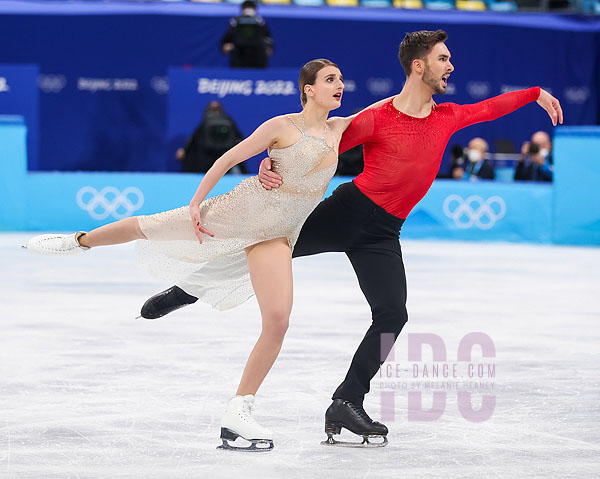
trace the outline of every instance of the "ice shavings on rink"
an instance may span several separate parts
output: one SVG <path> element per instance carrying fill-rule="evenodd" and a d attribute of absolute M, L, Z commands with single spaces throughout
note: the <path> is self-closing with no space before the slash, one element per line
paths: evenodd
<path fill-rule="evenodd" d="M 408 333 L 433 333 L 443 338 L 449 362 L 456 362 L 458 342 L 469 332 L 483 332 L 493 339 L 496 351 L 494 379 L 472 379 L 493 386 L 496 403 L 491 419 L 477 423 L 465 420 L 458 408 L 456 391 L 448 389 L 444 412 L 437 421 L 408 421 L 407 389 L 389 389 L 396 378 L 376 377 L 364 406 L 374 419 L 384 421 L 390 429 L 388 447 L 368 450 L 321 447 L 325 409 L 371 319 L 348 260 L 341 253 L 294 260 L 296 294 L 290 329 L 279 358 L 256 398 L 255 418 L 275 432 L 275 450 L 259 454 L 218 451 L 220 419 L 228 398 L 234 393 L 245 361 L 259 332 L 260 318 L 254 298 L 237 309 L 220 314 L 203 305 L 190 306 L 158 321 L 134 320 L 145 298 L 167 286 L 153 281 L 135 266 L 132 245 L 99 249 L 73 257 L 41 257 L 18 248 L 30 235 L 0 235 L 2 314 L 0 330 L 0 478 L 10 478 L 278 478 L 521 477 L 597 477 L 600 466 L 600 381 L 597 370 L 600 359 L 600 303 L 598 296 L 600 253 L 598 249 L 527 245 L 403 241 L 409 291 L 409 320 L 393 353 L 405 376 L 412 380 L 406 354 Z M 382 392 L 394 394 L 393 419 L 382 420 Z M 432 407 L 432 390 L 423 391 L 423 408 Z M 473 408 L 481 405 L 481 394 L 474 391 Z"/>

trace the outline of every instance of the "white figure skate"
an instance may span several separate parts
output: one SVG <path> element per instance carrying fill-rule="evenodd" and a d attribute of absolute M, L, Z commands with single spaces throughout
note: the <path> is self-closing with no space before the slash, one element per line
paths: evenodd
<path fill-rule="evenodd" d="M 25 246 L 28 250 L 39 254 L 48 255 L 70 255 L 79 253 L 91 249 L 80 245 L 78 239 L 83 235 L 87 233 L 85 232 L 79 231 L 73 234 L 47 234 L 35 236 L 29 240 Z"/>
<path fill-rule="evenodd" d="M 217 447 L 217 449 L 255 452 L 272 450 L 274 446 L 272 432 L 258 424 L 251 414 L 254 404 L 254 395 L 246 395 L 244 396 L 235 396 L 228 403 L 226 412 L 221 421 L 221 437 L 223 444 Z M 240 438 L 251 443 L 249 446 L 235 446 L 228 441 L 235 441 Z"/>

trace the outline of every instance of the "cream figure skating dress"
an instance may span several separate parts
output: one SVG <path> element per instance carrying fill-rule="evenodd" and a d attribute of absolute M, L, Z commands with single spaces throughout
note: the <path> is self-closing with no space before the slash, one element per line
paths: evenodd
<path fill-rule="evenodd" d="M 188 206 L 153 215 L 138 217 L 141 230 L 149 241 L 138 241 L 136 248 L 139 263 L 155 277 L 175 284 L 191 295 L 219 310 L 226 310 L 239 305 L 254 295 L 244 248 L 267 240 L 284 237 L 293 248 L 304 222 L 323 197 L 336 168 L 337 159 L 330 164 L 333 148 L 324 140 L 328 134 L 335 147 L 335 140 L 327 125 L 321 139 L 306 134 L 303 115 L 301 128 L 288 116 L 302 135 L 298 141 L 287 147 L 270 150 L 273 170 L 284 178 L 284 183 L 277 189 L 265 190 L 256 176 L 245 179 L 228 193 L 205 200 L 199 205 L 202 222 L 215 236 L 204 235 L 202 244 L 196 238 Z"/>

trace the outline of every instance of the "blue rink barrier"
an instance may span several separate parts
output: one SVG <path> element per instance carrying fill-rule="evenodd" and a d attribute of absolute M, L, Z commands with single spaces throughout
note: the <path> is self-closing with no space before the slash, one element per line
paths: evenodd
<path fill-rule="evenodd" d="M 600 127 L 586 129 L 571 127 L 557 133 L 555 185 L 528 183 L 464 182 L 449 180 L 437 180 L 423 200 L 412 211 L 403 227 L 402 238 L 433 238 L 444 239 L 573 243 L 582 244 L 600 244 L 600 195 L 594 187 L 600 179 L 600 162 L 593 152 L 600 151 Z M 52 230 L 59 231 L 88 230 L 112 221 L 134 215 L 155 213 L 188 204 L 203 175 L 159 173 L 48 173 L 27 171 L 26 127 L 22 116 L 0 117 L 0 230 Z M 235 186 L 244 176 L 225 176 L 210 194 L 222 194 Z M 340 184 L 351 179 L 346 177 L 335 177 L 329 187 L 327 194 Z"/>
<path fill-rule="evenodd" d="M 429 192 L 416 206 L 409 215 L 403 227 L 402 238 L 438 238 L 464 240 L 523 241 L 548 243 L 552 241 L 552 216 L 553 186 L 545 184 L 521 184 L 486 182 L 471 183 L 452 180 L 436 180 Z"/>
<path fill-rule="evenodd" d="M 554 240 L 560 243 L 583 244 L 600 244 L 600 126 L 588 127 L 562 127 L 557 129 L 554 140 L 554 149 L 556 161 L 554 174 L 556 191 L 555 202 Z"/>

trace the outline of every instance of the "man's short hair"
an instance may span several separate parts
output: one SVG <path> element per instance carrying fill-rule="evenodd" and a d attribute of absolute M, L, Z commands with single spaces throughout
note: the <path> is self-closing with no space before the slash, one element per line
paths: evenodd
<path fill-rule="evenodd" d="M 425 57 L 437 43 L 444 42 L 449 37 L 444 30 L 429 31 L 408 32 L 400 44 L 398 58 L 408 78 L 412 71 L 412 62 L 416 59 L 424 59 Z"/>
<path fill-rule="evenodd" d="M 256 2 L 253 0 L 245 0 L 241 5 L 241 9 L 252 8 L 256 10 L 257 6 L 256 7 Z"/>

